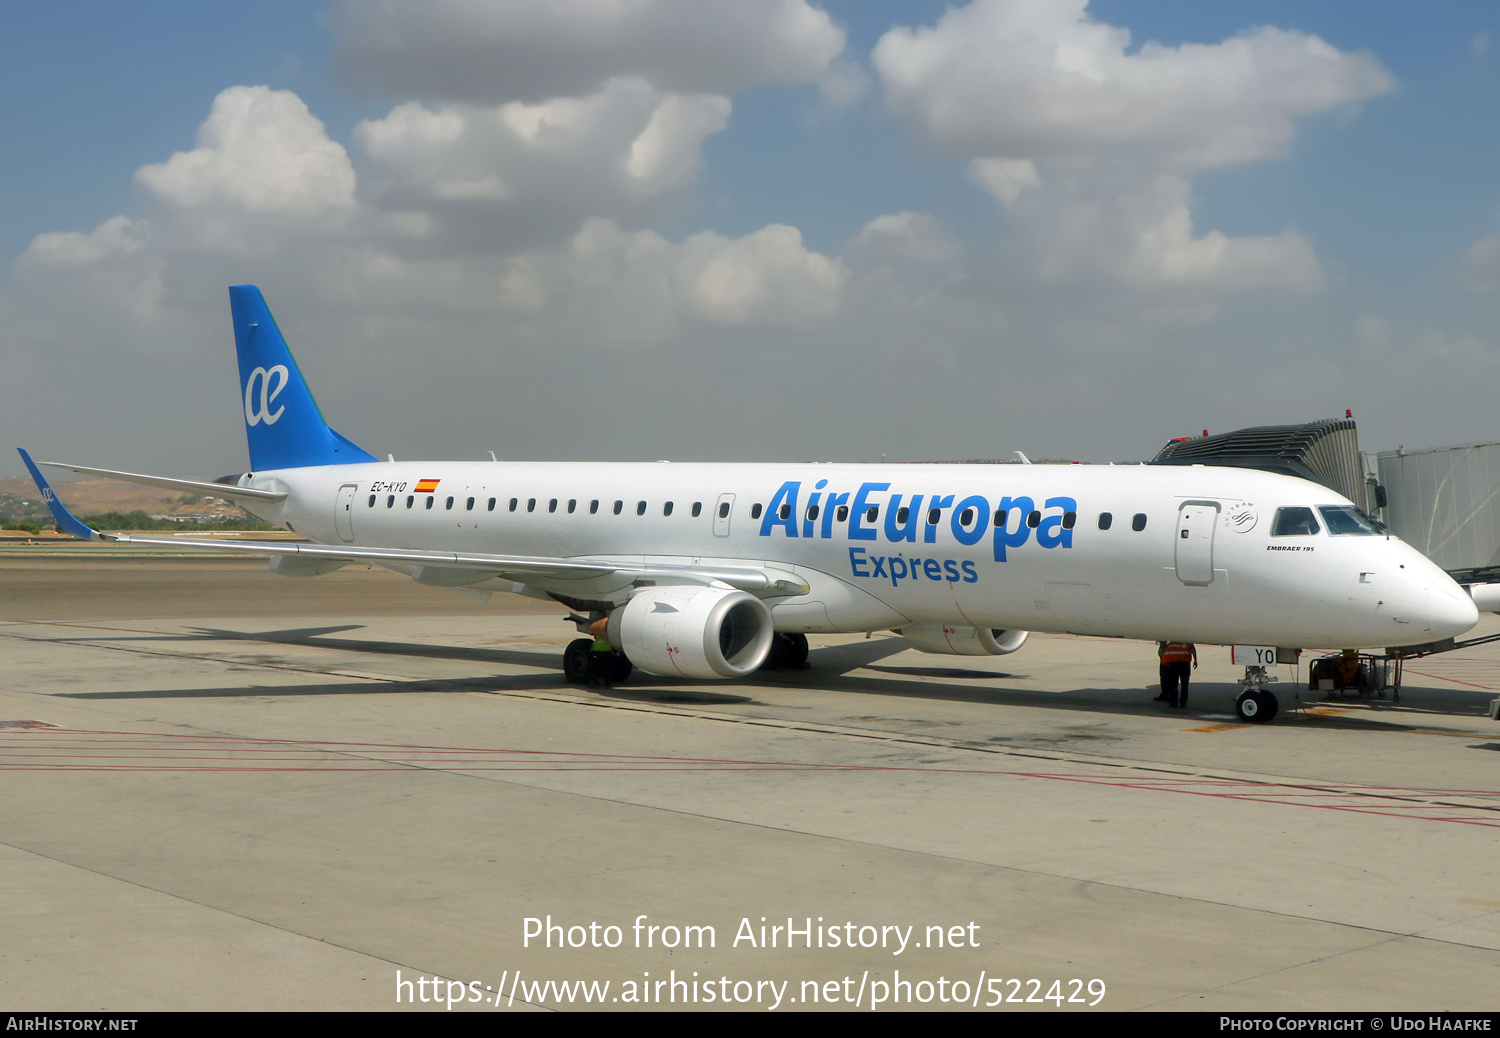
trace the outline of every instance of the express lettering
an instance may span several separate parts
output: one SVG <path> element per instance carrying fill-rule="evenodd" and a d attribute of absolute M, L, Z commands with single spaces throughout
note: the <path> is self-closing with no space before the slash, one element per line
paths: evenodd
<path fill-rule="evenodd" d="M 851 547 L 849 551 L 852 576 L 856 577 L 889 579 L 894 587 L 899 585 L 902 579 L 974 583 L 979 579 L 975 563 L 969 560 L 908 558 L 904 556 L 870 556 L 865 548 Z"/>

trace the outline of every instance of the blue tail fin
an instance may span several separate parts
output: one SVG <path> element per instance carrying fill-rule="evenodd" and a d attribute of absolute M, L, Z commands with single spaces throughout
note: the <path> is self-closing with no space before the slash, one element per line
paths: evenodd
<path fill-rule="evenodd" d="M 257 286 L 243 285 L 229 288 L 238 359 L 242 403 L 252 470 L 262 470 L 370 462 L 377 459 L 328 427 Z"/>

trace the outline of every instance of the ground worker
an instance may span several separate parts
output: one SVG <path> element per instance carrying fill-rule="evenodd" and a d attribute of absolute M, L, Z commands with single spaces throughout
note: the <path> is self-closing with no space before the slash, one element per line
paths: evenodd
<path fill-rule="evenodd" d="M 1162 701 L 1175 708 L 1185 708 L 1187 703 L 1190 672 L 1199 665 L 1195 645 L 1181 642 L 1158 642 L 1158 649 L 1160 664 L 1159 669 L 1161 693 L 1154 701 Z"/>

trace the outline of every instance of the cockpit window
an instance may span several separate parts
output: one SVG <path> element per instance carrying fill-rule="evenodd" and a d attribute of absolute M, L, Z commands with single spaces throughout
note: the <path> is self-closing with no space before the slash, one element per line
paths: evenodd
<path fill-rule="evenodd" d="M 1380 532 L 1373 522 L 1353 508 L 1345 506 L 1319 506 L 1318 511 L 1322 514 L 1326 526 L 1330 535 L 1373 535 Z"/>
<path fill-rule="evenodd" d="M 1284 507 L 1277 510 L 1271 534 L 1274 537 L 1316 535 L 1320 529 L 1312 509 L 1305 507 Z"/>

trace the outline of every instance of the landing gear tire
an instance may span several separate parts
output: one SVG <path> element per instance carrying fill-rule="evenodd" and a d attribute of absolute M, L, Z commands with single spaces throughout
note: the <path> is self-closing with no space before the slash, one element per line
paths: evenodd
<path fill-rule="evenodd" d="M 586 685 L 590 683 L 592 667 L 591 652 L 593 641 L 587 638 L 581 638 L 570 642 L 564 653 L 563 661 L 565 682 L 574 685 Z"/>
<path fill-rule="evenodd" d="M 617 685 L 626 681 L 633 671 L 633 664 L 623 653 L 615 652 L 606 655 L 603 661 L 602 676 L 605 683 L 609 685 Z"/>
<path fill-rule="evenodd" d="M 761 669 L 801 669 L 807 666 L 809 647 L 806 635 L 799 633 L 777 633 L 774 637 L 766 660 Z"/>
<path fill-rule="evenodd" d="M 1265 723 L 1268 723 L 1275 719 L 1279 711 L 1279 702 L 1277 698 L 1273 693 L 1266 691 L 1259 692 L 1259 694 L 1263 701 L 1263 708 L 1262 715 Z"/>
<path fill-rule="evenodd" d="M 1248 690 L 1239 696 L 1235 706 L 1237 717 L 1248 723 L 1269 723 L 1276 715 L 1280 706 L 1274 694 L 1261 691 Z"/>

